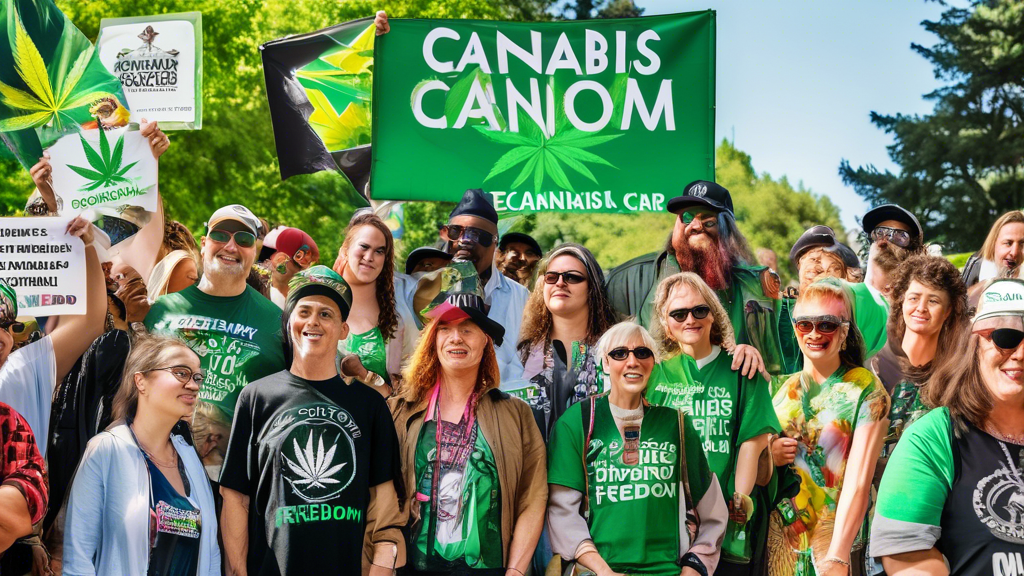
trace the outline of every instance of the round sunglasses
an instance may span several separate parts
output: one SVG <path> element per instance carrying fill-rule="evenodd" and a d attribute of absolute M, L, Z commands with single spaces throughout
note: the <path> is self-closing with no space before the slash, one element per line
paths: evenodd
<path fill-rule="evenodd" d="M 907 231 L 884 226 L 877 226 L 872 230 L 870 235 L 872 242 L 877 242 L 884 239 L 900 247 L 904 248 L 910 245 L 911 239 L 910 233 Z"/>
<path fill-rule="evenodd" d="M 619 361 L 625 361 L 631 353 L 632 353 L 637 360 L 646 360 L 654 357 L 654 353 L 650 348 L 641 346 L 632 349 L 625 347 L 618 347 L 608 352 L 608 356 L 614 360 Z"/>
<path fill-rule="evenodd" d="M 701 226 L 706 229 L 714 228 L 717 224 L 717 217 L 711 216 L 704 219 L 700 219 Z M 693 220 L 697 219 L 697 214 L 690 211 L 684 211 L 680 216 L 681 221 L 685 224 L 690 224 Z"/>
<path fill-rule="evenodd" d="M 706 305 L 699 305 L 691 308 L 681 308 L 670 311 L 668 314 L 673 320 L 679 323 L 685 322 L 688 316 L 692 314 L 695 320 L 700 320 L 706 318 L 711 311 L 710 307 Z"/>
<path fill-rule="evenodd" d="M 549 271 L 544 274 L 544 283 L 551 285 L 556 284 L 560 277 L 567 284 L 575 285 L 584 282 L 587 278 L 584 276 L 572 271 L 557 272 Z"/>

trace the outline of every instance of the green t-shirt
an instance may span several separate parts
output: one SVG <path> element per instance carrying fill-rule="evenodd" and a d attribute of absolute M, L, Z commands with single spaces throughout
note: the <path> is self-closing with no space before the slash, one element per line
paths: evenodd
<path fill-rule="evenodd" d="M 641 426 L 639 442 L 639 464 L 631 466 L 623 464 L 623 440 L 613 420 L 607 395 L 596 397 L 594 422 L 584 470 L 582 452 L 586 436 L 583 426 L 581 410 L 590 406 L 590 401 L 579 402 L 568 408 L 556 424 L 549 443 L 548 482 L 584 492 L 589 490 L 591 536 L 602 557 L 615 572 L 678 575 L 680 570 L 676 563 L 680 555 L 680 502 L 682 486 L 680 478 L 678 413 L 673 409 L 657 406 L 647 407 Z M 687 416 L 684 430 L 687 477 L 694 506 L 701 500 L 710 485 L 712 476 L 702 449 L 700 438 Z"/>
<path fill-rule="evenodd" d="M 198 354 L 206 378 L 199 394 L 200 399 L 218 407 L 230 425 L 239 392 L 247 384 L 286 368 L 281 337 L 281 309 L 250 287 L 238 296 L 228 297 L 211 296 L 201 291 L 194 285 L 183 290 L 159 297 L 152 306 L 144 321 L 146 328 L 152 333 L 172 336 L 184 342 Z"/>
<path fill-rule="evenodd" d="M 387 345 L 378 327 L 374 327 L 370 330 L 360 334 L 350 334 L 343 344 L 346 353 L 358 355 L 365 369 L 382 377 L 385 381 L 390 382 L 390 376 L 387 369 L 386 351 Z"/>
<path fill-rule="evenodd" d="M 723 493 L 730 498 L 734 491 L 734 476 L 737 447 L 744 442 L 762 434 L 779 432 L 780 428 L 768 391 L 767 382 L 758 375 L 755 380 L 749 380 L 731 369 L 732 357 L 717 347 L 712 353 L 715 357 L 700 368 L 694 359 L 684 353 L 657 364 L 648 383 L 647 400 L 653 404 L 680 409 L 688 414 L 701 437 L 711 471 L 717 474 Z"/>

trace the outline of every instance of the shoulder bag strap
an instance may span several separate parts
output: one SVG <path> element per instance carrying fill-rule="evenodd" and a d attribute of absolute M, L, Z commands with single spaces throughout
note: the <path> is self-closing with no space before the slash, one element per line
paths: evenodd
<path fill-rule="evenodd" d="M 700 519 L 694 502 L 693 501 L 689 484 L 687 460 L 685 437 L 685 426 L 684 422 L 685 414 L 682 410 L 676 410 L 678 419 L 679 437 L 679 457 L 681 481 L 686 511 L 686 523 L 689 533 L 691 546 L 696 539 L 699 533 Z"/>
<path fill-rule="evenodd" d="M 586 399 L 586 404 L 582 406 L 581 412 L 583 427 L 585 434 L 585 438 L 581 453 L 584 476 L 585 488 L 583 495 L 581 514 L 589 523 L 590 515 L 589 486 L 589 475 L 587 471 L 587 456 L 593 432 L 596 404 L 595 397 L 592 396 Z"/>

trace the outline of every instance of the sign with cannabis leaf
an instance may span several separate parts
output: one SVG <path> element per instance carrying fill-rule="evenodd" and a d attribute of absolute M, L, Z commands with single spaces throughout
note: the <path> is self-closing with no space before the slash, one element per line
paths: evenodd
<path fill-rule="evenodd" d="M 631 19 L 541 23 L 483 22 L 455 20 L 391 20 L 391 32 L 376 39 L 372 127 L 374 147 L 371 174 L 373 199 L 457 201 L 468 187 L 491 191 L 496 208 L 503 213 L 550 211 L 587 212 L 663 211 L 669 199 L 682 194 L 685 184 L 696 179 L 714 180 L 715 12 L 707 11 Z"/>
<path fill-rule="evenodd" d="M 64 208 L 63 215 L 74 215 L 91 208 L 104 208 L 107 214 L 111 208 L 121 213 L 130 206 L 137 206 L 149 211 L 157 211 L 157 164 L 147 141 L 138 131 L 123 128 L 115 130 L 89 130 L 66 136 L 49 149 L 53 171 L 53 185 L 55 193 L 62 199 Z"/>
<path fill-rule="evenodd" d="M 282 178 L 324 170 L 341 170 L 361 191 L 369 175 L 371 128 L 371 97 L 375 28 L 371 18 L 364 18 L 310 33 L 272 41 L 261 46 L 266 84 Z"/>
<path fill-rule="evenodd" d="M 0 27 L 0 137 L 23 166 L 28 168 L 37 162 L 44 148 L 69 131 L 77 131 L 82 125 L 95 127 L 98 123 L 110 128 L 126 125 L 129 116 L 119 81 L 103 67 L 92 44 L 50 0 L 0 0 L 0 20 L 7 25 Z"/>

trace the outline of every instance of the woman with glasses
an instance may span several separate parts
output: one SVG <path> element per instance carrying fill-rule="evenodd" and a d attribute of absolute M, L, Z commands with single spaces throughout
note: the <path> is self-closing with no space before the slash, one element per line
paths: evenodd
<path fill-rule="evenodd" d="M 397 387 L 402 367 L 414 349 L 418 334 L 412 315 L 403 300 L 400 308 L 395 296 L 394 241 L 390 230 L 382 220 L 371 212 L 364 212 L 356 215 L 345 230 L 344 239 L 333 268 L 351 286 L 353 305 L 348 321 L 349 335 L 339 345 L 340 356 L 355 355 L 349 359 L 344 359 L 339 367 L 342 373 L 374 387 L 386 397 L 391 395 Z"/>
<path fill-rule="evenodd" d="M 670 576 L 695 576 L 715 573 L 728 514 L 719 483 L 710 469 L 691 418 L 672 408 L 650 405 L 645 400 L 650 376 L 657 360 L 654 340 L 643 327 L 625 321 L 607 330 L 596 347 L 612 386 L 609 393 L 572 405 L 557 422 L 552 434 L 548 464 L 549 500 L 547 523 L 553 550 L 567 562 L 576 562 L 577 574 L 589 570 L 598 574 L 638 573 Z"/>
<path fill-rule="evenodd" d="M 604 274 L 591 252 L 579 244 L 564 244 L 552 250 L 539 267 L 538 280 L 527 303 L 518 349 L 525 369 L 522 381 L 503 384 L 503 389 L 517 394 L 530 404 L 543 437 L 547 440 L 554 425 L 568 407 L 591 395 L 601 392 L 603 387 L 599 377 L 598 360 L 592 351 L 598 339 L 615 321 L 615 314 L 610 305 L 604 287 Z"/>
<path fill-rule="evenodd" d="M 1024 465 L 1024 282 L 1016 279 L 996 280 L 985 288 L 969 334 L 960 339 L 960 352 L 938 367 L 922 393 L 935 408 L 906 430 L 888 463 L 881 482 L 871 533 L 870 553 L 881 558 L 887 574 L 894 576 L 917 574 L 969 575 L 1020 574 L 1024 552 Z"/>
<path fill-rule="evenodd" d="M 770 434 L 779 432 L 779 422 L 772 408 L 766 375 L 758 352 L 751 346 L 735 345 L 732 328 L 726 312 L 712 290 L 695 273 L 683 272 L 666 278 L 659 285 L 654 306 L 656 321 L 654 336 L 666 358 L 656 365 L 646 397 L 651 403 L 683 410 L 690 415 L 701 438 L 711 471 L 715 473 L 728 502 L 732 523 L 723 545 L 722 560 L 715 574 L 750 574 L 763 556 L 763 543 L 767 530 L 767 514 L 755 509 L 754 490 L 760 455 L 766 449 Z M 772 469 L 766 461 L 763 470 L 765 476 Z"/>
<path fill-rule="evenodd" d="M 840 280 L 829 278 L 813 283 L 801 293 L 793 311 L 793 324 L 804 359 L 802 372 L 789 376 L 772 400 L 785 437 L 773 441 L 781 444 L 774 463 L 780 465 L 792 464 L 801 481 L 797 496 L 782 501 L 771 515 L 769 531 L 769 575 L 778 576 L 816 573 L 825 576 L 863 574 L 863 540 L 861 532 L 870 502 L 872 477 L 881 445 L 888 427 L 889 398 L 878 379 L 863 366 L 863 343 L 852 317 L 850 299 Z"/>
<path fill-rule="evenodd" d="M 199 357 L 181 341 L 165 337 L 147 336 L 135 341 L 113 407 L 113 425 L 90 440 L 69 493 L 64 531 L 63 574 L 218 576 L 221 572 L 217 517 L 211 485 L 192 443 L 191 433 L 185 421 L 192 416 L 205 375 L 201 370 Z"/>

